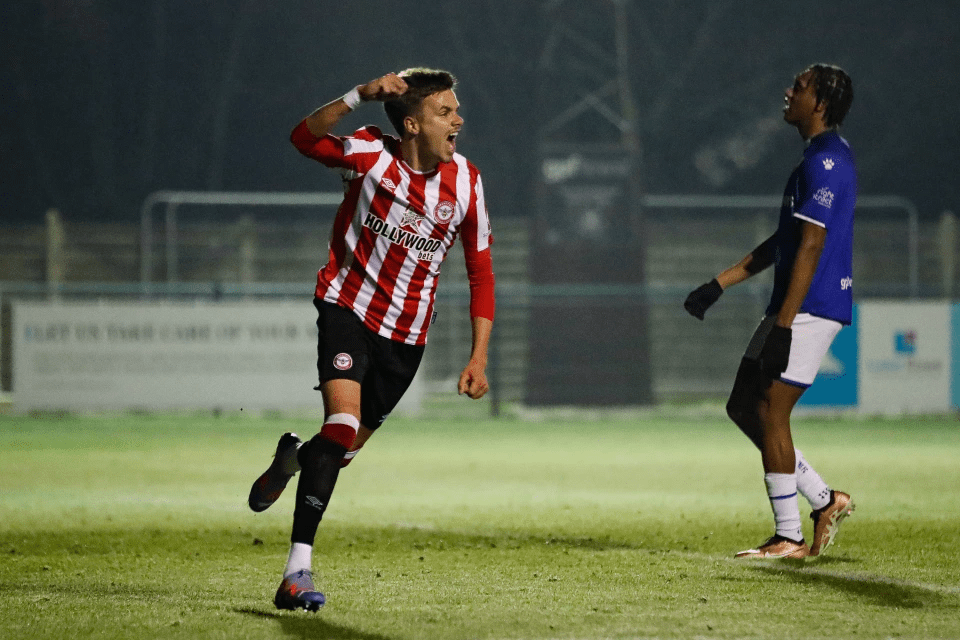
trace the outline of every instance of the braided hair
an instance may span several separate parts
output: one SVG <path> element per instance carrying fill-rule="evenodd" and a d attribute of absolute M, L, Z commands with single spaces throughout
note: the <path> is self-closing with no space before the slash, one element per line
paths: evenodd
<path fill-rule="evenodd" d="M 837 127 L 841 125 L 853 101 L 853 94 L 852 81 L 846 72 L 838 66 L 829 64 L 815 64 L 809 68 L 813 73 L 813 79 L 818 103 L 826 103 L 825 116 L 825 124 L 829 127 Z"/>

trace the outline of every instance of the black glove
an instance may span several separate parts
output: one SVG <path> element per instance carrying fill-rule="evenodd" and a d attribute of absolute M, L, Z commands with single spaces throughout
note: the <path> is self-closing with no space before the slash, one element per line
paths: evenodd
<path fill-rule="evenodd" d="M 704 320 L 704 315 L 707 309 L 715 303 L 723 293 L 723 289 L 717 280 L 713 279 L 708 283 L 702 285 L 690 293 L 684 303 L 684 308 L 692 315 L 700 320 Z"/>
<path fill-rule="evenodd" d="M 792 329 L 780 326 L 775 324 L 768 335 L 760 352 L 759 358 L 762 371 L 768 377 L 772 379 L 778 379 L 788 366 L 792 336 Z"/>

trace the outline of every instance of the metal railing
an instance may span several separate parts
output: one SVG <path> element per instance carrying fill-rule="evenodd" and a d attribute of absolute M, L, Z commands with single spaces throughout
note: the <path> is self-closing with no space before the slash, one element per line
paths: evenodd
<path fill-rule="evenodd" d="M 652 318 L 651 357 L 656 396 L 714 393 L 727 386 L 723 376 L 734 370 L 744 340 L 765 304 L 770 286 L 766 279 L 753 280 L 730 292 L 712 313 L 716 320 L 708 326 L 693 322 L 684 314 L 681 303 L 689 288 L 752 248 L 751 241 L 775 227 L 780 198 L 769 196 L 648 195 L 642 199 L 649 225 L 648 265 L 658 268 L 645 285 L 623 284 L 534 285 L 529 282 L 529 228 L 523 219 L 505 219 L 498 229 L 507 230 L 498 245 L 498 320 L 494 332 L 501 355 L 491 355 L 491 367 L 502 380 L 496 402 L 522 399 L 524 380 L 537 373 L 529 369 L 530 310 L 540 305 L 620 305 L 643 299 Z M 180 211 L 186 205 L 333 207 L 341 203 L 340 193 L 262 193 L 162 191 L 151 195 L 141 207 L 140 254 L 133 250 L 126 274 L 140 262 L 140 282 L 57 281 L 51 273 L 69 279 L 71 269 L 49 270 L 45 281 L 0 282 L 0 297 L 41 299 L 123 299 L 132 300 L 180 299 L 217 300 L 302 298 L 311 294 L 315 284 L 303 277 L 317 268 L 319 229 L 328 227 L 332 209 L 308 219 L 256 224 L 254 251 L 246 253 L 234 246 L 244 238 L 222 231 L 237 222 L 210 224 L 220 213 Z M 860 196 L 857 210 L 884 209 L 879 216 L 866 215 L 858 220 L 869 260 L 860 270 L 866 274 L 857 296 L 915 297 L 953 296 L 956 243 L 952 213 L 935 225 L 921 224 L 914 204 L 897 196 Z M 436 304 L 445 307 L 431 335 L 432 374 L 438 381 L 458 372 L 469 346 L 468 289 L 461 260 L 448 259 Z M 208 268 L 248 259 L 262 268 L 277 256 L 297 263 L 285 272 L 274 268 L 275 281 L 259 282 L 243 279 L 243 268 L 234 274 Z M 75 244 L 87 236 L 82 227 L 54 237 L 66 248 L 45 256 L 48 264 L 57 256 L 67 264 L 76 258 Z M 209 251 L 211 235 L 191 235 L 199 227 L 219 238 L 228 253 Z M 160 238 L 157 234 L 156 209 L 165 209 Z M 709 337 L 712 362 L 700 359 Z M 44 247 L 37 244 L 35 262 L 42 263 Z M 131 226 L 129 243 L 136 243 L 136 228 Z M 288 228 L 296 229 L 295 240 L 291 240 Z M 231 210 L 227 220 L 238 218 Z M 158 258 L 157 244 L 164 245 Z"/>
<path fill-rule="evenodd" d="M 694 209 L 752 209 L 779 210 L 782 201 L 781 197 L 757 195 L 683 195 L 648 195 L 643 198 L 643 207 L 696 210 Z M 909 295 L 915 299 L 919 294 L 919 213 L 917 207 L 909 200 L 903 197 L 894 195 L 858 196 L 856 210 L 869 209 L 887 209 L 902 210 L 905 214 L 907 226 L 907 243 Z"/>
<path fill-rule="evenodd" d="M 164 205 L 165 243 L 165 254 L 168 282 L 175 283 L 178 279 L 177 210 L 181 204 L 204 205 L 250 206 L 339 206 L 343 197 L 341 193 L 333 192 L 236 192 L 210 191 L 174 191 L 164 190 L 151 193 L 144 201 L 140 209 L 141 227 L 141 261 L 140 278 L 143 283 L 151 282 L 153 269 L 153 209 L 160 204 Z"/>

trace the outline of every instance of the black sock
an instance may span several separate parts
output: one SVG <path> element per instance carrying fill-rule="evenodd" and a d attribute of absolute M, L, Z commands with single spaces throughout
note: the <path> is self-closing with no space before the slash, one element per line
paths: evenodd
<path fill-rule="evenodd" d="M 297 454 L 301 469 L 297 491 L 291 542 L 313 545 L 318 526 L 328 505 L 339 474 L 341 462 L 347 448 L 317 435 L 302 446 Z"/>

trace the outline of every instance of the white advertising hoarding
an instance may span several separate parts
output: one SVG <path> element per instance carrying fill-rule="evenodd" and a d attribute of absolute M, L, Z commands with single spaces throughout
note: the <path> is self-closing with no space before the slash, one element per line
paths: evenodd
<path fill-rule="evenodd" d="M 859 305 L 859 402 L 861 411 L 869 413 L 896 414 L 905 413 L 944 412 L 950 410 L 952 373 L 951 326 L 951 306 L 946 303 L 865 302 Z"/>
<path fill-rule="evenodd" d="M 13 303 L 13 395 L 15 410 L 46 409 L 174 409 L 213 408 L 231 411 L 263 409 L 312 410 L 322 416 L 322 398 L 313 388 L 317 383 L 317 345 L 316 312 L 308 297 L 305 302 L 183 303 Z"/>

